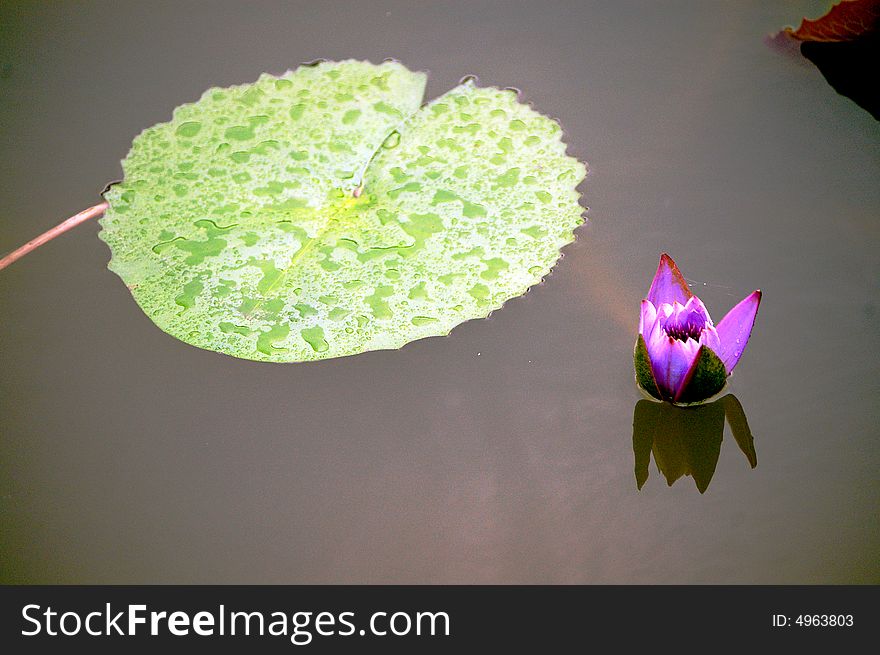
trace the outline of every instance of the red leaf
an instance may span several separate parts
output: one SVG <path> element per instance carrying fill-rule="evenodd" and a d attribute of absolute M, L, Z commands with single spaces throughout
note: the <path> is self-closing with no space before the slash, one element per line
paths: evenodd
<path fill-rule="evenodd" d="M 799 41 L 826 42 L 836 42 L 853 41 L 880 28 L 880 0 L 843 0 L 831 8 L 824 16 L 815 20 L 803 19 L 799 27 L 795 30 L 789 27 L 784 28 L 783 33 Z"/>
<path fill-rule="evenodd" d="M 817 67 L 832 87 L 839 93 L 850 98 L 880 121 L 880 94 L 875 79 L 877 67 L 880 63 L 880 0 L 842 0 L 820 18 L 813 20 L 804 18 L 797 29 L 788 27 L 766 38 L 766 43 L 781 52 L 789 54 L 800 53 Z"/>

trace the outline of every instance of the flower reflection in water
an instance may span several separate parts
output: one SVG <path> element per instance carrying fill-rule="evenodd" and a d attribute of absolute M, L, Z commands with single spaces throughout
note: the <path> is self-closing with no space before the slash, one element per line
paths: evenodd
<path fill-rule="evenodd" d="M 726 419 L 734 439 L 753 469 L 757 464 L 754 442 L 742 406 L 734 395 L 729 394 L 715 401 L 701 406 L 683 407 L 642 399 L 635 405 L 633 421 L 633 446 L 635 457 L 635 475 L 638 488 L 642 488 L 649 476 L 649 466 L 652 453 L 657 467 L 666 479 L 669 486 L 684 475 L 692 476 L 701 494 L 705 492 L 714 474 L 719 457 Z"/>

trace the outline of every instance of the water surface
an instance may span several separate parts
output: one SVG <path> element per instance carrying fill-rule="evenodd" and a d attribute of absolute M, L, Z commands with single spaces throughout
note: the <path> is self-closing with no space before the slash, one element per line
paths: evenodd
<path fill-rule="evenodd" d="M 119 279 L 105 268 L 110 255 L 92 223 L 60 238 L 0 273 L 0 581 L 37 583 L 591 582 L 859 583 L 880 581 L 878 307 L 880 300 L 880 123 L 831 89 L 814 67 L 766 48 L 763 35 L 825 9 L 825 2 L 764 3 L 360 2 L 343 3 L 73 4 L 6 3 L 0 10 L 0 251 L 9 250 L 94 201 L 137 133 L 212 86 L 244 82 L 317 58 L 398 58 L 412 68 L 430 70 L 429 99 L 474 72 L 481 83 L 522 88 L 524 99 L 562 122 L 570 152 L 591 165 L 583 196 L 590 220 L 547 281 L 486 319 L 393 351 L 300 365 L 259 364 L 201 351 L 166 336 L 142 314 Z M 753 339 L 729 386 L 750 426 L 753 453 L 708 409 L 705 442 L 667 432 L 649 441 L 632 425 L 639 400 L 630 363 L 639 309 L 662 250 L 671 252 L 716 319 L 755 287 L 765 292 Z"/>

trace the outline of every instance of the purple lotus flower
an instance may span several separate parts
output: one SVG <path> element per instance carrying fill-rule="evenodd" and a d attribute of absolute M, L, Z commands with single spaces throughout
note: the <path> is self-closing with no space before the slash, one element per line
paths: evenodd
<path fill-rule="evenodd" d="M 674 261 L 664 253 L 646 299 L 642 300 L 639 335 L 634 354 L 637 384 L 651 396 L 678 404 L 698 403 L 712 397 L 722 390 L 744 351 L 750 335 L 761 299 L 761 293 L 758 289 L 740 302 L 715 327 L 702 301 L 692 293 Z"/>

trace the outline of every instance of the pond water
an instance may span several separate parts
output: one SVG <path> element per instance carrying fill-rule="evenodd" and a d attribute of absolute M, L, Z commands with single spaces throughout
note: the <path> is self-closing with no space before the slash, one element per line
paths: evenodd
<path fill-rule="evenodd" d="M 570 152 L 591 165 L 583 190 L 589 219 L 548 280 L 490 317 L 400 349 L 302 365 L 258 364 L 199 350 L 167 337 L 144 316 L 118 278 L 105 268 L 110 252 L 87 223 L 0 273 L 0 581 L 34 583 L 453 583 L 880 583 L 878 307 L 880 300 L 880 122 L 829 87 L 815 67 L 767 48 L 763 35 L 825 11 L 826 2 L 654 3 L 357 3 L 154 5 L 6 3 L 0 10 L 1 253 L 11 249 L 94 202 L 106 182 L 117 178 L 132 137 L 211 86 L 244 82 L 317 58 L 398 58 L 411 68 L 431 71 L 427 97 L 436 97 L 471 72 L 484 84 L 521 87 L 524 99 L 562 122 Z M 632 353 L 640 306 L 662 251 L 671 253 L 716 320 L 757 287 L 765 294 L 751 342 L 728 388 L 733 397 L 693 415 L 651 416 L 633 382 Z M 646 420 L 666 421 L 656 434 L 643 428 Z"/>

